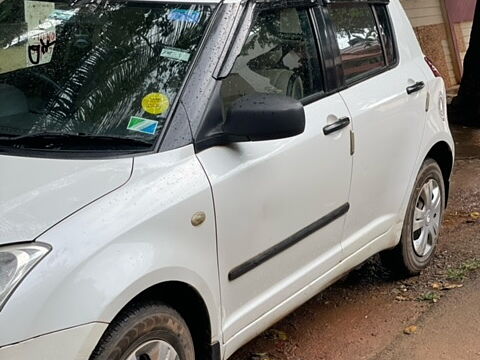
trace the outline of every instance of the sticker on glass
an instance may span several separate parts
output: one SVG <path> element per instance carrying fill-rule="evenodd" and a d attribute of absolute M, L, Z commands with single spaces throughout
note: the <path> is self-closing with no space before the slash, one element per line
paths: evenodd
<path fill-rule="evenodd" d="M 71 19 L 75 14 L 76 16 L 76 11 L 74 10 L 57 10 L 59 9 L 55 10 L 49 15 L 49 19 L 60 21 L 67 21 Z"/>
<path fill-rule="evenodd" d="M 154 135 L 156 132 L 158 125 L 158 121 L 146 119 L 138 117 L 134 117 L 132 116 L 127 127 L 128 130 L 139 132 L 147 134 Z"/>
<path fill-rule="evenodd" d="M 26 63 L 27 67 L 41 65 L 50 63 L 52 59 L 55 44 L 57 40 L 56 35 L 55 23 L 49 18 L 55 9 L 55 5 L 53 2 L 31 1 L 25 1 L 25 19 L 28 26 L 28 37 L 26 53 Z"/>
<path fill-rule="evenodd" d="M 159 115 L 164 113 L 169 109 L 170 105 L 169 100 L 167 96 L 161 93 L 151 93 L 143 98 L 142 103 L 142 107 L 144 111 L 150 114 L 155 115 Z"/>
<path fill-rule="evenodd" d="M 171 59 L 179 61 L 188 62 L 190 58 L 190 53 L 186 51 L 180 49 L 172 48 L 164 48 L 161 53 L 160 56 Z"/>
<path fill-rule="evenodd" d="M 197 24 L 200 22 L 202 13 L 199 11 L 188 10 L 182 9 L 172 9 L 169 14 L 168 19 L 172 21 L 182 21 L 184 22 Z"/>

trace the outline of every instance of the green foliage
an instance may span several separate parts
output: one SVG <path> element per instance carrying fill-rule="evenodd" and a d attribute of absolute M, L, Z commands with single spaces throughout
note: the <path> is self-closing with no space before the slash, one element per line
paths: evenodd
<path fill-rule="evenodd" d="M 420 301 L 423 301 L 436 302 L 440 299 L 440 295 L 438 293 L 434 292 L 429 292 L 422 294 L 419 298 Z"/>
<path fill-rule="evenodd" d="M 448 279 L 453 280 L 461 281 L 465 280 L 468 276 L 469 273 L 478 269 L 480 269 L 480 259 L 472 259 L 465 262 L 457 268 L 449 269 L 447 273 L 447 275 Z"/>
<path fill-rule="evenodd" d="M 337 4 L 332 6 L 331 13 L 335 26 L 338 37 L 349 39 L 351 46 L 357 41 L 370 41 L 378 39 L 378 34 L 374 20 L 373 13 L 371 7 L 365 4 Z"/>

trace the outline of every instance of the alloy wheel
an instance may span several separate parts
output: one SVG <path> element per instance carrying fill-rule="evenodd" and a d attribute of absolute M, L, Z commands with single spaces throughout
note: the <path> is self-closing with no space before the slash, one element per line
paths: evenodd
<path fill-rule="evenodd" d="M 440 187 L 438 183 L 435 179 L 429 179 L 423 186 L 418 197 L 414 212 L 412 231 L 412 237 L 413 247 L 416 254 L 421 257 L 428 256 L 434 247 L 438 238 L 441 218 L 442 204 L 442 197 Z"/>
<path fill-rule="evenodd" d="M 127 356 L 126 360 L 180 360 L 179 356 L 175 350 L 171 345 L 164 341 L 160 340 L 151 340 L 137 347 L 132 353 Z"/>

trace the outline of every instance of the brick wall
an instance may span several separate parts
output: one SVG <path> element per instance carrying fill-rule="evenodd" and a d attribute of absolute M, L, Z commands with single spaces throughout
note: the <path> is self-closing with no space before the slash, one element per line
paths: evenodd
<path fill-rule="evenodd" d="M 451 52 L 447 34 L 448 25 L 443 14 L 441 0 L 400 0 L 403 6 L 417 35 L 417 37 L 424 52 L 435 64 L 444 78 L 448 88 L 457 84 L 453 62 L 453 54 Z"/>

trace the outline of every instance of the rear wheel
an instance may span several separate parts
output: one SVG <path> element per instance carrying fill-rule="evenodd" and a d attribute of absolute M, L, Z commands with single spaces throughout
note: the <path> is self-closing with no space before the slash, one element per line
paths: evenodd
<path fill-rule="evenodd" d="M 193 341 L 189 330 L 185 322 L 179 314 L 171 308 L 162 304 L 154 303 L 146 303 L 134 306 L 124 312 L 111 325 L 100 341 L 90 359 L 91 360 L 195 360 Z"/>
<path fill-rule="evenodd" d="M 417 177 L 413 192 L 410 199 L 405 218 L 400 243 L 396 248 L 383 252 L 381 255 L 383 263 L 397 274 L 403 276 L 410 276 L 417 275 L 429 265 L 433 259 L 436 249 L 445 206 L 445 187 L 442 173 L 438 164 L 432 159 L 427 159 L 424 163 Z"/>

